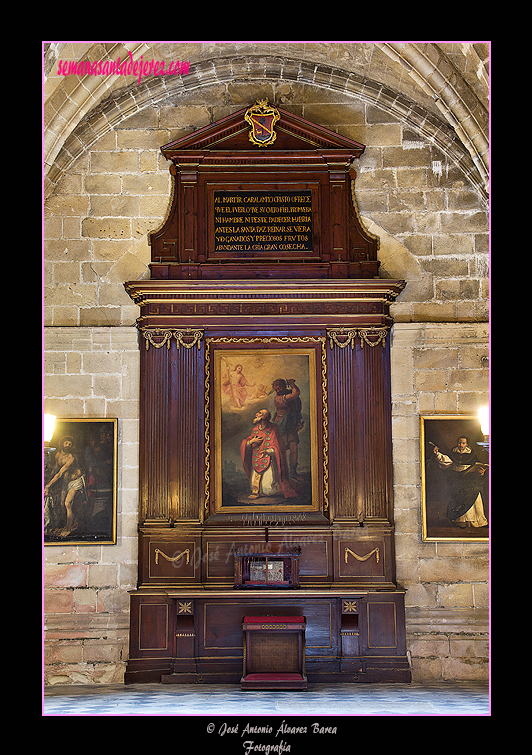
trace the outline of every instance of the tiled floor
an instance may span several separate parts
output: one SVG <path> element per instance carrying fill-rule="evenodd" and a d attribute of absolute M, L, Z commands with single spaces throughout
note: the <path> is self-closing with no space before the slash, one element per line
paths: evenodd
<path fill-rule="evenodd" d="M 45 687 L 43 698 L 43 716 L 129 716 L 138 715 L 215 717 L 215 727 L 219 727 L 220 716 L 273 716 L 288 717 L 325 716 L 418 715 L 485 716 L 490 714 L 488 685 L 480 683 L 444 683 L 430 685 L 408 684 L 338 684 L 334 685 L 310 684 L 308 691 L 241 691 L 239 685 L 126 685 Z"/>

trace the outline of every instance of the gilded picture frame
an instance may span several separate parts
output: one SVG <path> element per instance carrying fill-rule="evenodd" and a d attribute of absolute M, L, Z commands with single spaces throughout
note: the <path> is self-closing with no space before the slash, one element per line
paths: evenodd
<path fill-rule="evenodd" d="M 326 378 L 322 339 L 303 338 L 269 339 L 234 338 L 218 343 L 213 339 L 210 361 L 212 406 L 209 436 L 210 482 L 209 490 L 211 513 L 293 512 L 318 511 L 324 509 L 323 462 L 323 445 L 325 438 L 323 423 L 324 382 Z"/>
<path fill-rule="evenodd" d="M 45 545 L 67 544 L 72 545 L 106 544 L 113 545 L 117 543 L 117 486 L 118 424 L 116 418 L 82 419 L 58 418 L 55 423 L 53 438 L 45 447 L 44 466 L 44 522 L 43 529 Z"/>
<path fill-rule="evenodd" d="M 424 541 L 468 541 L 487 542 L 489 538 L 489 451 L 485 444 L 478 416 L 470 415 L 433 415 L 421 417 L 420 437 L 422 490 L 422 536 Z"/>

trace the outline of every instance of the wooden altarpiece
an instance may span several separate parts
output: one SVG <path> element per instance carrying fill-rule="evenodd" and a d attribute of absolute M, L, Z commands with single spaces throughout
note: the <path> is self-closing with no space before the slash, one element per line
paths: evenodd
<path fill-rule="evenodd" d="M 170 208 L 162 227 L 151 234 L 151 279 L 125 283 L 126 291 L 139 306 L 141 365 L 140 407 L 139 556 L 138 588 L 131 593 L 131 630 L 126 682 L 239 682 L 243 670 L 243 616 L 305 617 L 305 664 L 308 681 L 410 681 L 405 642 L 404 593 L 396 584 L 393 511 L 390 370 L 390 308 L 405 282 L 378 278 L 377 241 L 364 230 L 355 208 L 353 163 L 365 146 L 261 101 L 162 148 L 174 180 Z M 265 588 L 235 589 L 235 565 L 240 554 L 286 554 L 298 552 L 298 582 L 281 575 Z"/>

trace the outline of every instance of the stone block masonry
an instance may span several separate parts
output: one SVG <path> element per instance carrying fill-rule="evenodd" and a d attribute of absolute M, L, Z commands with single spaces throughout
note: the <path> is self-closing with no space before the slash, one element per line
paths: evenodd
<path fill-rule="evenodd" d="M 138 451 L 138 408 L 139 352 L 136 328 L 76 328 L 49 328 L 45 332 L 45 362 L 44 367 L 45 411 L 63 418 L 85 418 L 118 417 L 118 537 L 116 545 L 57 545 L 44 547 L 45 675 L 46 684 L 116 683 L 122 681 L 127 656 L 129 624 L 129 590 L 136 586 L 137 565 Z"/>
<path fill-rule="evenodd" d="M 389 97 L 383 90 L 374 104 L 364 103 L 348 92 L 334 92 L 289 80 L 265 86 L 264 94 L 275 100 L 277 88 L 282 94 L 283 106 L 368 146 L 356 166 L 356 199 L 363 223 L 380 238 L 381 276 L 407 278 L 410 283 L 392 308 L 396 321 L 454 321 L 479 322 L 488 319 L 488 219 L 484 199 L 476 187 L 467 184 L 459 168 L 432 142 L 415 133 L 390 107 Z M 161 226 L 170 206 L 171 180 L 166 162 L 159 152 L 160 146 L 241 107 L 245 84 L 216 82 L 197 90 L 181 91 L 177 107 L 153 89 L 153 101 L 116 122 L 115 126 L 85 148 L 68 177 L 58 183 L 45 205 L 45 279 L 44 312 L 47 326 L 123 326 L 133 323 L 138 313 L 123 289 L 123 281 L 147 278 L 151 254 L 147 234 Z"/>
<path fill-rule="evenodd" d="M 487 357 L 489 352 L 488 327 L 486 323 L 395 323 L 393 330 L 391 356 L 392 378 L 392 406 L 394 474 L 394 507 L 396 530 L 397 580 L 406 590 L 407 646 L 410 654 L 414 681 L 463 679 L 480 681 L 488 679 L 489 546 L 483 542 L 424 542 L 422 538 L 420 416 L 439 414 L 474 414 L 487 401 L 488 389 Z"/>

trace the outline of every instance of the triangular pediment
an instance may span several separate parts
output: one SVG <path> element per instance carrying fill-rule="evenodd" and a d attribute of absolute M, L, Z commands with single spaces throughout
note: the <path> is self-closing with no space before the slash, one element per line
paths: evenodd
<path fill-rule="evenodd" d="M 328 153 L 340 153 L 353 159 L 360 156 L 365 149 L 364 145 L 336 133 L 293 114 L 280 108 L 274 108 L 280 116 L 273 127 L 276 135 L 275 141 L 268 146 L 254 144 L 249 138 L 251 127 L 244 117 L 250 107 L 245 107 L 229 116 L 161 147 L 161 151 L 168 160 L 175 160 L 178 154 L 189 152 L 199 152 L 222 151 L 226 152 L 257 151 L 263 153 L 284 151 Z"/>
<path fill-rule="evenodd" d="M 354 159 L 362 156 L 364 145 L 259 99 L 252 105 L 161 147 L 162 154 L 172 163 L 169 169 L 173 177 L 171 206 L 164 224 L 150 235 L 153 277 L 174 279 L 311 278 L 371 278 L 376 276 L 379 263 L 376 256 L 377 240 L 367 234 L 361 225 L 353 203 Z"/>

